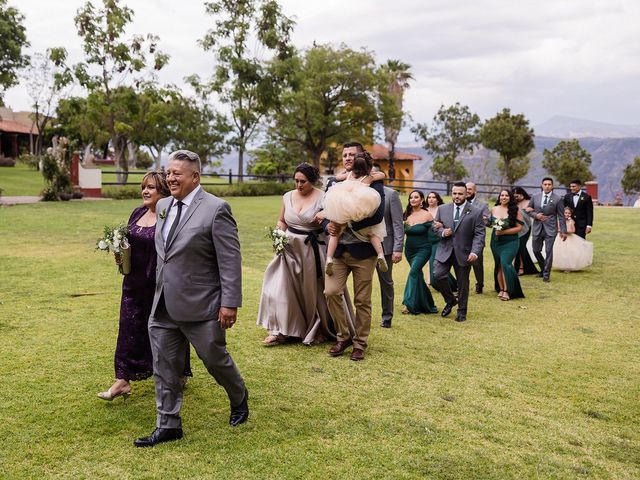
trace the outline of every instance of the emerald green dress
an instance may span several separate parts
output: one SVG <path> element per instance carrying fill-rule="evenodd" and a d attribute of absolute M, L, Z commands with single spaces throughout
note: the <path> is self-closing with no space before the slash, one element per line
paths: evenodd
<path fill-rule="evenodd" d="M 493 228 L 490 245 L 494 260 L 494 276 L 495 290 L 499 292 L 498 274 L 499 268 L 503 271 L 508 293 L 511 299 L 524 297 L 516 270 L 513 264 L 515 257 L 518 255 L 520 243 L 517 233 L 513 234 L 497 236 Z M 492 216 L 490 221 L 494 222 L 495 218 Z M 517 223 L 522 224 L 520 220 L 516 220 Z M 508 228 L 513 228 L 513 224 Z"/>
<path fill-rule="evenodd" d="M 434 277 L 434 269 L 435 257 L 439 243 L 441 239 L 431 228 L 429 231 L 429 237 L 431 244 L 431 254 L 429 260 L 429 276 L 431 283 L 431 287 L 438 291 L 440 291 L 438 287 L 437 282 Z M 457 282 L 455 277 L 449 272 L 448 276 L 448 280 L 449 286 L 452 292 L 457 292 Z"/>
<path fill-rule="evenodd" d="M 405 249 L 405 255 L 410 265 L 410 270 L 405 287 L 403 299 L 403 303 L 409 312 L 413 314 L 430 313 L 437 313 L 433 298 L 424 280 L 423 268 L 431 256 L 431 252 L 432 248 L 429 233 L 431 229 L 432 221 L 422 223 L 411 226 L 405 224 L 405 232 L 406 236 Z"/>

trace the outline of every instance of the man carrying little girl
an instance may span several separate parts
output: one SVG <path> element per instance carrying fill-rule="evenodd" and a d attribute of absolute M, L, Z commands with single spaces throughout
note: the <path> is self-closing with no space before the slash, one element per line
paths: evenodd
<path fill-rule="evenodd" d="M 325 215 L 323 226 L 328 234 L 339 238 L 329 271 L 325 278 L 325 295 L 330 313 L 335 324 L 337 340 L 328 353 L 335 357 L 342 355 L 349 346 L 354 345 L 350 359 L 356 361 L 363 360 L 371 325 L 372 310 L 371 301 L 373 274 L 378 260 L 378 256 L 369 235 L 363 237 L 362 233 L 354 234 L 381 223 L 384 228 L 384 193 L 382 180 L 374 180 L 368 186 L 380 196 L 379 206 L 371 216 L 344 226 Z M 369 172 L 373 163 L 371 158 L 360 143 L 352 143 L 344 144 L 342 158 L 344 167 L 347 172 L 352 172 L 356 156 L 366 159 L 369 165 Z M 349 274 L 353 274 L 354 301 L 356 313 L 354 334 L 350 332 L 343 304 L 343 294 Z M 348 203 L 349 197 L 342 200 Z"/>

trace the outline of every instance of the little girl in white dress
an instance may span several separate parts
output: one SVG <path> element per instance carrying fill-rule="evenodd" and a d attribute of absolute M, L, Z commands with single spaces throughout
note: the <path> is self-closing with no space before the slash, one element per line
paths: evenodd
<path fill-rule="evenodd" d="M 567 228 L 567 238 L 564 242 L 558 237 L 554 243 L 553 252 L 553 268 L 565 271 L 576 271 L 584 269 L 592 264 L 593 252 L 593 243 L 586 240 L 575 234 L 575 222 L 571 217 L 573 212 L 569 207 L 565 207 L 564 212 L 565 220 Z"/>
<path fill-rule="evenodd" d="M 325 193 L 324 202 L 324 217 L 343 227 L 337 235 L 329 237 L 325 270 L 326 275 L 333 275 L 333 257 L 345 226 L 362 220 L 371 216 L 380 206 L 381 198 L 377 191 L 369 187 L 372 182 L 384 179 L 384 174 L 380 172 L 371 173 L 371 163 L 364 154 L 357 154 L 354 160 L 354 166 L 351 172 L 344 171 L 337 175 L 336 179 L 341 181 L 335 184 Z M 378 224 L 359 230 L 352 230 L 353 234 L 361 240 L 370 242 L 377 253 L 377 266 L 383 273 L 389 269 L 383 254 L 382 240 L 386 235 L 386 228 L 384 220 Z"/>

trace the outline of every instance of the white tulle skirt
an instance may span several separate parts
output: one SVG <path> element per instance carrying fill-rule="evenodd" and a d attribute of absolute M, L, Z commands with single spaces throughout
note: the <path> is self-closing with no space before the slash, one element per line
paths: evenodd
<path fill-rule="evenodd" d="M 553 253 L 553 263 L 552 268 L 556 270 L 569 271 L 576 271 L 584 269 L 592 265 L 593 255 L 593 243 L 585 240 L 579 236 L 574 234 L 568 234 L 566 241 L 563 242 L 559 234 L 554 242 Z M 534 262 L 536 262 L 532 247 L 532 240 L 531 237 L 527 243 L 527 249 Z M 542 254 L 545 257 L 545 250 L 543 247 Z"/>
<path fill-rule="evenodd" d="M 325 217 L 339 224 L 349 224 L 360 221 L 373 215 L 380 205 L 381 198 L 377 191 L 369 186 L 358 181 L 350 180 L 346 180 L 335 184 L 326 192 L 324 199 L 324 211 Z M 353 232 L 363 241 L 367 241 L 367 235 L 374 235 L 382 239 L 386 236 L 386 227 L 384 221 L 370 227 Z"/>

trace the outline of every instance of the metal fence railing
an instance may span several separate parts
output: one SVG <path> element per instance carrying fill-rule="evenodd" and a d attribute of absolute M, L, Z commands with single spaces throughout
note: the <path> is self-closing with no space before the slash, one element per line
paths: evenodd
<path fill-rule="evenodd" d="M 228 173 L 201 173 L 201 184 L 204 186 L 231 185 L 240 181 L 270 181 L 284 183 L 291 181 L 293 173 L 285 173 L 274 175 L 260 175 L 246 174 L 242 175 L 234 174 L 229 169 Z M 390 180 L 386 179 L 385 184 L 404 194 L 416 189 L 425 192 L 434 191 L 442 195 L 450 195 L 452 186 L 454 182 L 450 181 L 426 180 L 413 179 L 409 180 L 398 179 Z M 127 174 L 127 181 L 123 183 L 116 181 L 103 181 L 103 185 L 107 186 L 126 185 L 139 185 L 141 179 L 148 171 L 138 170 L 130 170 Z M 476 183 L 477 191 L 481 196 L 488 196 L 495 195 L 503 188 L 511 189 L 516 185 L 484 183 Z M 528 191 L 533 192 L 539 190 L 540 185 L 518 185 Z M 124 172 L 119 172 L 115 170 L 102 170 L 103 175 L 124 175 Z M 325 179 L 330 177 L 325 175 Z"/>

